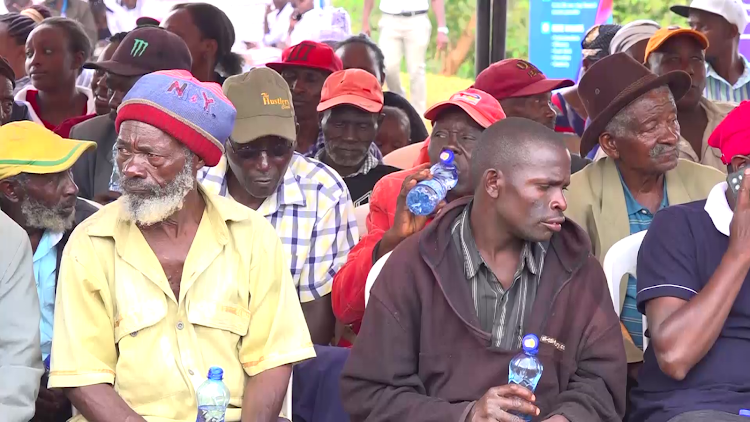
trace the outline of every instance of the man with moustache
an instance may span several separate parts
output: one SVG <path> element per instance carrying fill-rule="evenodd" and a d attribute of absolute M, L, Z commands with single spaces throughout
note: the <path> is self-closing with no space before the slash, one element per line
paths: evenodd
<path fill-rule="evenodd" d="M 583 227 L 590 239 L 593 253 L 601 262 L 613 244 L 627 236 L 647 229 L 658 211 L 668 206 L 706 198 L 713 186 L 725 178 L 719 170 L 677 158 L 680 129 L 676 104 L 692 87 L 689 74 L 679 70 L 671 71 L 658 76 L 624 53 L 617 53 L 601 60 L 592 66 L 583 77 L 577 89 L 592 121 L 582 136 L 582 148 L 598 143 L 607 155 L 573 176 L 567 195 L 569 206 L 565 215 Z M 636 279 L 630 276 L 627 281 L 620 284 L 620 314 L 630 370 L 630 382 L 634 381 L 642 358 L 643 339 L 641 314 L 636 308 Z"/>
<path fill-rule="evenodd" d="M 27 232 L 33 252 L 33 267 L 41 313 L 39 329 L 42 360 L 47 360 L 50 355 L 54 324 L 55 294 L 63 251 L 75 227 L 98 210 L 95 206 L 77 198 L 78 190 L 72 178 L 70 168 L 83 152 L 96 146 L 93 142 L 66 140 L 42 126 L 29 121 L 11 123 L 0 127 L 0 205 L 0 209 Z M 70 416 L 70 404 L 60 390 L 47 390 L 46 375 L 42 380 L 33 421 L 48 422 L 66 421 Z"/>
<path fill-rule="evenodd" d="M 97 91 L 97 101 L 106 100 L 109 105 L 109 112 L 76 125 L 71 129 L 70 138 L 89 140 L 97 142 L 97 149 L 83 155 L 73 168 L 74 179 L 80 190 L 81 197 L 103 203 L 108 203 L 117 196 L 117 185 L 110 186 L 113 170 L 113 158 L 117 136 L 115 125 L 116 111 L 124 96 L 142 76 L 155 71 L 174 69 L 191 70 L 192 60 L 186 44 L 180 37 L 158 27 L 143 27 L 131 31 L 121 42 L 109 60 L 85 63 L 84 68 L 106 73 L 105 79 L 108 94 L 103 99 Z"/>
<path fill-rule="evenodd" d="M 360 69 L 348 69 L 333 73 L 324 83 L 321 94 L 321 101 L 317 108 L 320 115 L 321 126 L 324 137 L 324 148 L 317 153 L 315 158 L 334 169 L 345 181 L 355 206 L 367 204 L 375 184 L 384 176 L 399 170 L 395 167 L 382 164 L 372 150 L 379 127 L 383 120 L 383 96 L 380 84 L 372 74 Z"/>
<path fill-rule="evenodd" d="M 197 412 L 195 389 L 205 380 L 210 366 L 221 366 L 231 397 L 226 421 L 273 420 L 279 415 L 294 363 L 315 356 L 282 246 L 272 226 L 261 215 L 231 200 L 208 193 L 195 181 L 198 169 L 217 164 L 233 128 L 236 112 L 217 84 L 199 82 L 185 70 L 169 70 L 144 75 L 124 97 L 115 123 L 118 133 L 116 162 L 124 195 L 79 226 L 72 236 L 64 253 L 59 283 L 49 387 L 63 389 L 81 415 L 72 421 L 149 420 L 194 420 Z"/>
<path fill-rule="evenodd" d="M 528 119 L 508 118 L 496 123 L 483 132 L 472 154 L 470 176 L 476 188 L 474 195 L 451 202 L 423 231 L 403 241 L 389 258 L 373 286 L 361 330 L 341 377 L 342 397 L 353 422 L 368 421 L 482 422 L 520 420 L 510 412 L 547 422 L 620 421 L 625 409 L 625 357 L 617 317 L 612 307 L 606 280 L 582 229 L 562 216 L 567 206 L 564 191 L 570 180 L 570 154 L 554 131 Z M 536 334 L 544 373 L 534 392 L 508 381 L 509 361 L 519 352 L 524 335 Z"/>

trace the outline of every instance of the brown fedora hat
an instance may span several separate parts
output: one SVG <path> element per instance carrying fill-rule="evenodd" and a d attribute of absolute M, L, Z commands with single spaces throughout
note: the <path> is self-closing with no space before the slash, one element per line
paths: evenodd
<path fill-rule="evenodd" d="M 645 93 L 666 84 L 673 94 L 675 101 L 679 100 L 691 87 L 691 77 L 684 71 L 673 71 L 661 76 L 656 75 L 632 58 L 624 53 L 617 53 L 602 59 L 589 68 L 582 78 L 578 86 L 578 93 L 589 116 L 591 122 L 582 135 L 580 145 L 580 154 L 585 157 L 599 141 L 599 137 L 612 118 L 621 110 Z"/>

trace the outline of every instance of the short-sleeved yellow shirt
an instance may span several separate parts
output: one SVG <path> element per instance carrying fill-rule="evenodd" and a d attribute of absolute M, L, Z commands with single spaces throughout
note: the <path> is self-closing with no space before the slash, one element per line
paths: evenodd
<path fill-rule="evenodd" d="M 224 381 L 232 395 L 226 421 L 239 421 L 244 387 L 248 377 L 269 369 L 314 357 L 314 350 L 280 241 L 273 228 L 261 215 L 233 201 L 207 193 L 198 187 L 207 205 L 184 265 L 179 298 L 175 298 L 159 261 L 136 225 L 121 218 L 121 202 L 117 201 L 103 208 L 75 229 L 63 253 L 58 284 L 49 388 L 57 388 L 109 383 L 132 408 L 150 422 L 195 421 L 197 414 L 196 389 L 206 378 L 209 367 L 218 366 L 224 369 Z M 86 420 L 79 416 L 74 421 Z"/>

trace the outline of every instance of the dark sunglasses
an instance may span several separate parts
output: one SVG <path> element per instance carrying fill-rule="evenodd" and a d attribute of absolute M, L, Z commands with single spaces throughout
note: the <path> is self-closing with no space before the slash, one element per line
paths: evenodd
<path fill-rule="evenodd" d="M 238 148 L 234 141 L 230 137 L 229 144 L 237 156 L 242 159 L 249 159 L 251 160 L 258 159 L 264 151 L 270 156 L 274 158 L 281 158 L 287 155 L 292 148 L 292 143 L 280 142 L 275 143 L 269 148 L 260 148 L 252 146 L 245 146 Z"/>

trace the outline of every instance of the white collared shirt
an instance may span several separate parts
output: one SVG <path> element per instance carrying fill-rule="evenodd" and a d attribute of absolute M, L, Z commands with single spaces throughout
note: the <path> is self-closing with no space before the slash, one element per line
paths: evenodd
<path fill-rule="evenodd" d="M 716 229 L 721 233 L 727 236 L 730 234 L 730 226 L 733 216 L 733 212 L 729 206 L 725 196 L 728 185 L 726 182 L 722 182 L 714 186 L 708 195 L 704 209 L 712 220 Z"/>

